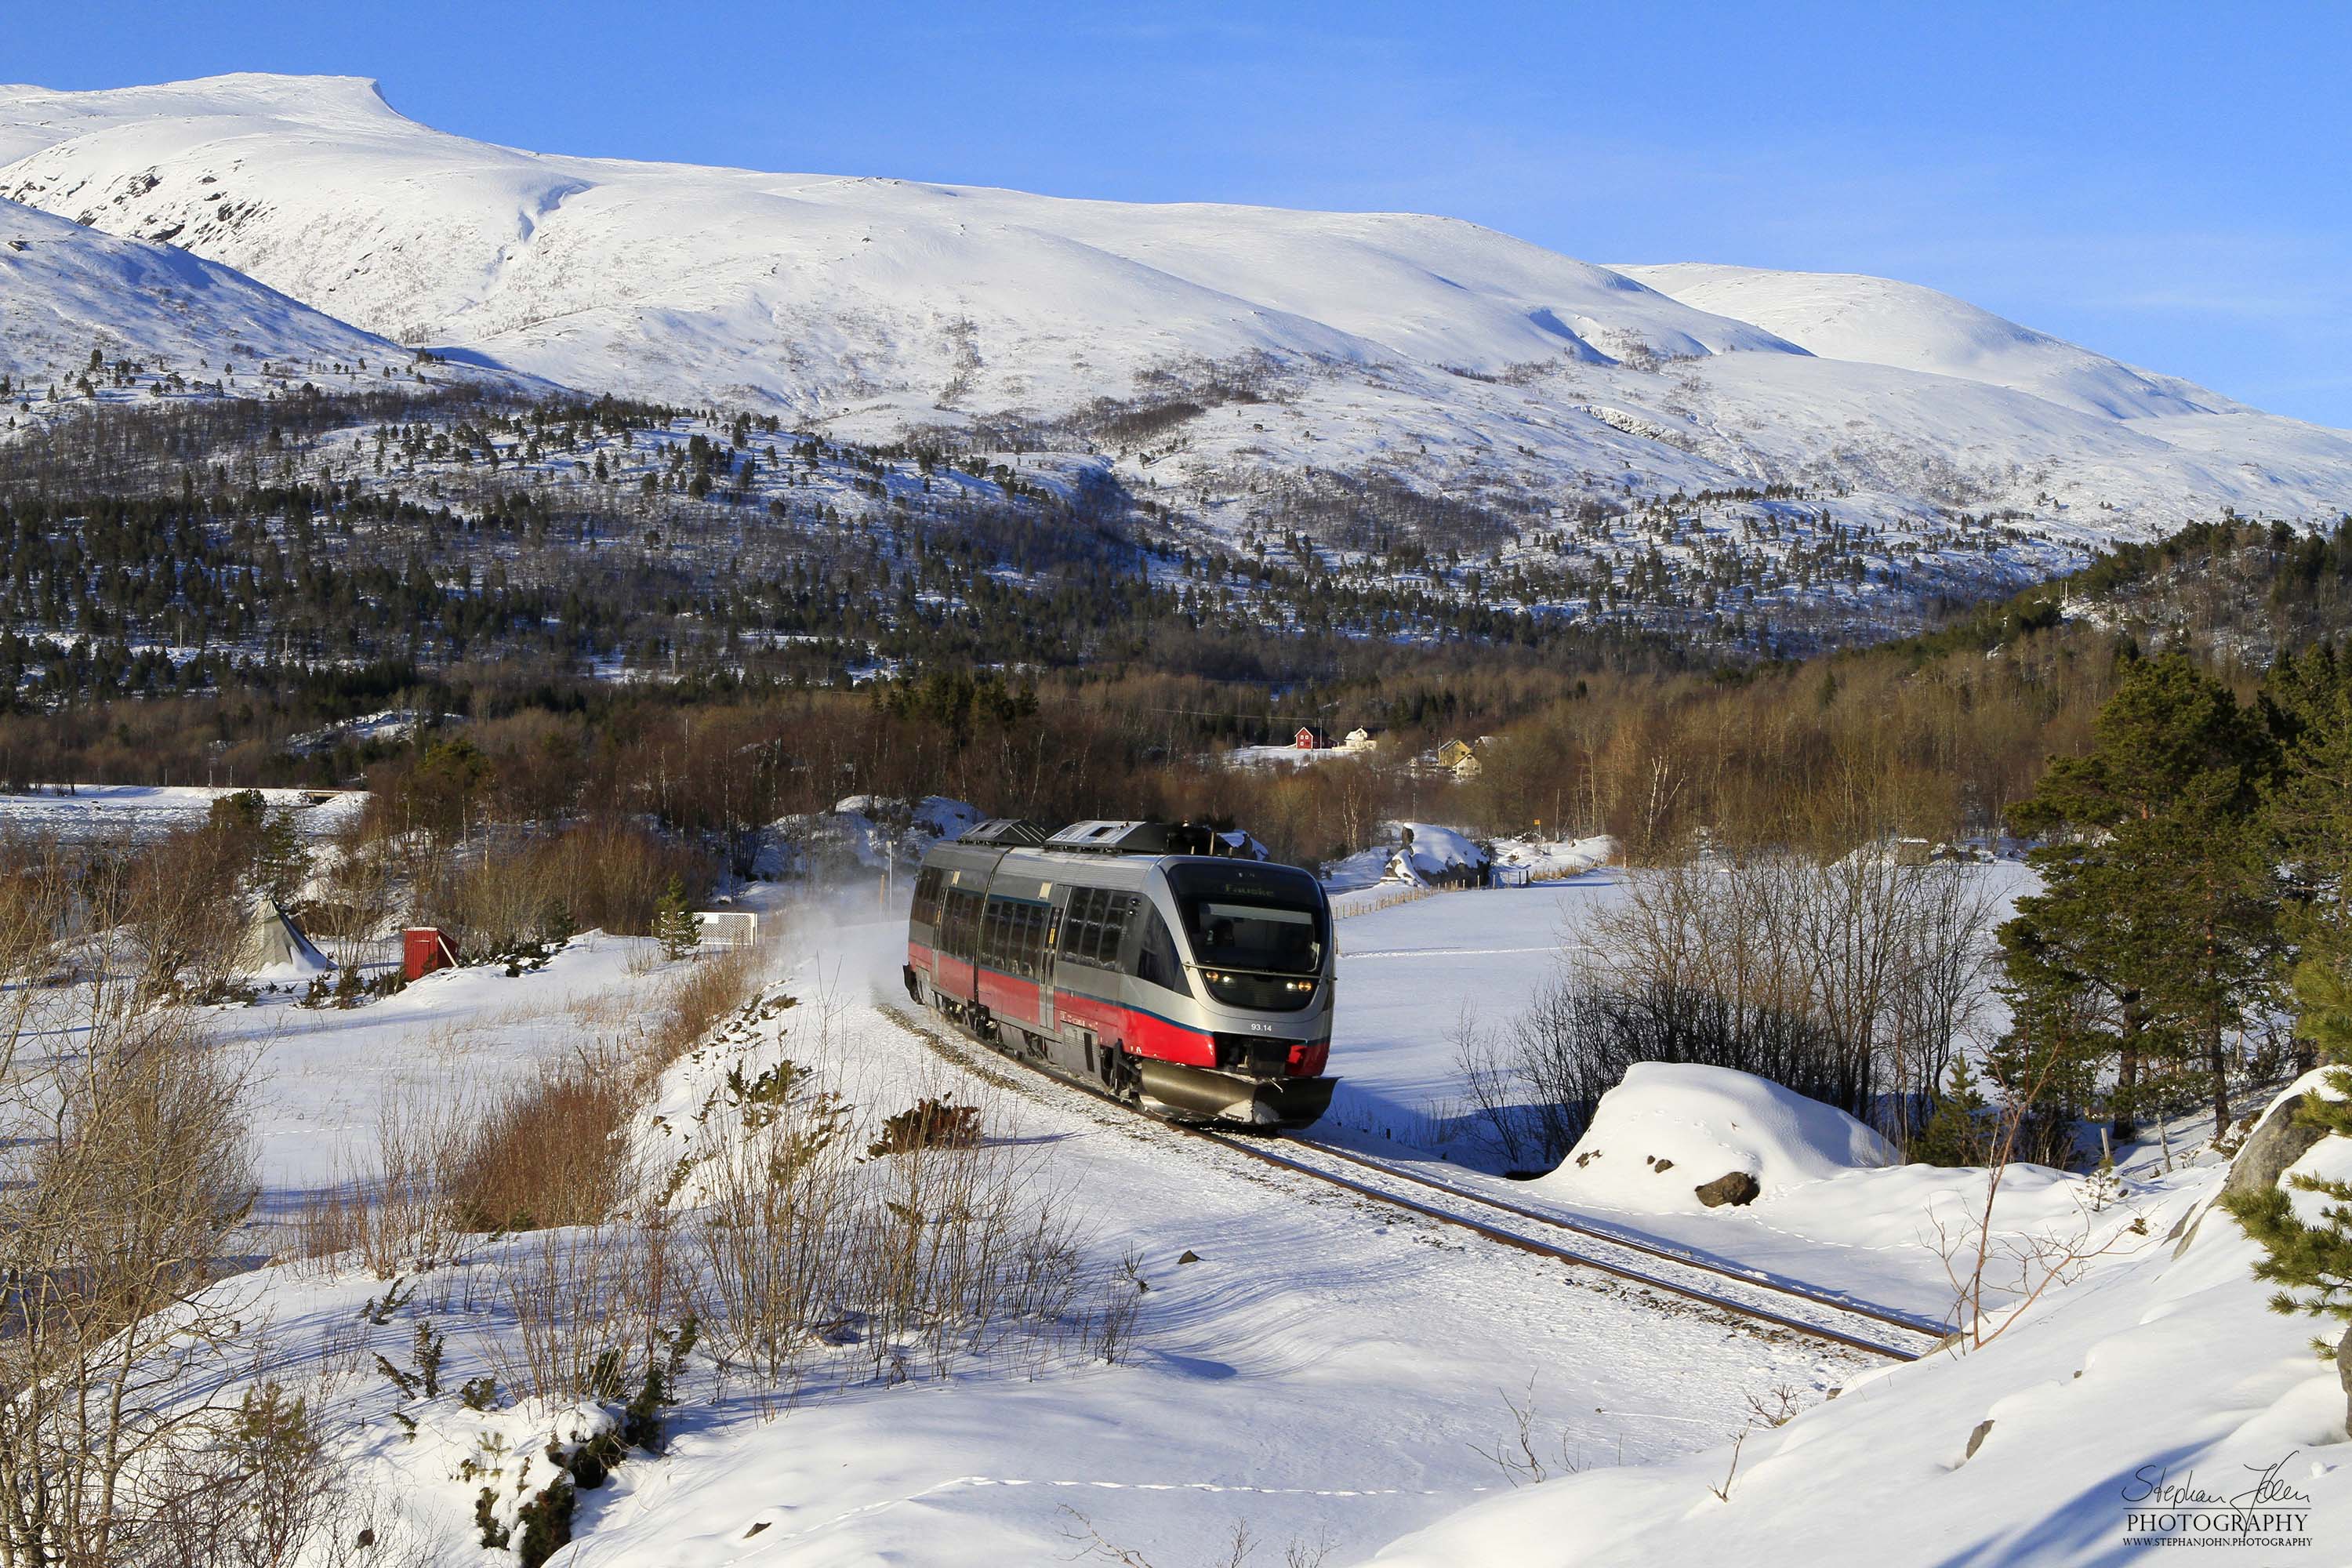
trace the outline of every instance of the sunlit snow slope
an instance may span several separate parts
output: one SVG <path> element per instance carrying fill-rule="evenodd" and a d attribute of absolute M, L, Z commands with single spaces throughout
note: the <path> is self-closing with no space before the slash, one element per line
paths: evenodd
<path fill-rule="evenodd" d="M 2252 411 L 2218 395 L 2177 378 L 2143 371 L 1994 315 L 1968 302 L 1921 286 L 1862 275 L 1783 271 L 1701 263 L 1622 267 L 1617 269 L 1685 303 L 1754 322 L 1824 358 L 1894 366 L 2011 388 L 2083 412 L 2124 418 Z"/>
<path fill-rule="evenodd" d="M 278 359 L 408 363 L 409 351 L 339 321 L 222 266 L 172 247 L 119 238 L 14 203 L 0 200 L 0 372 L 20 383 L 66 379 L 83 371 L 94 349 L 107 358 L 170 364 L 190 380 L 216 380 L 229 364 Z"/>
<path fill-rule="evenodd" d="M 1791 484 L 1840 499 L 1863 519 L 2008 510 L 2056 534 L 2095 539 L 2235 508 L 2314 521 L 2352 505 L 2352 437 L 2249 410 L 2197 386 L 2123 365 L 1918 288 L 1853 277 L 1593 266 L 1462 221 L 1423 216 L 1063 200 L 978 187 L 546 156 L 457 138 L 405 120 L 360 79 L 242 76 L 88 94 L 0 87 L 0 195 L 121 235 L 170 240 L 367 329 L 414 345 L 460 346 L 569 385 L 760 408 L 866 437 L 975 418 L 1057 421 L 1103 397 L 1198 403 L 1119 453 L 1128 474 L 1211 512 L 1265 474 L 1391 472 L 1416 487 L 1496 505 Z M 1214 366 L 1248 370 L 1278 406 L 1196 395 Z"/>

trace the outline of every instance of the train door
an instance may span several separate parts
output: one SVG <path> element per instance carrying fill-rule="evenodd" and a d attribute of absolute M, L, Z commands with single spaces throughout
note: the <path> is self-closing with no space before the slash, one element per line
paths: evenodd
<path fill-rule="evenodd" d="M 1052 888 L 1049 883 L 1042 891 L 1048 900 L 1044 918 L 1035 971 L 1038 983 L 1038 1024 L 1041 1035 L 1052 1035 L 1055 1023 L 1055 950 L 1062 910 L 1051 902 Z"/>

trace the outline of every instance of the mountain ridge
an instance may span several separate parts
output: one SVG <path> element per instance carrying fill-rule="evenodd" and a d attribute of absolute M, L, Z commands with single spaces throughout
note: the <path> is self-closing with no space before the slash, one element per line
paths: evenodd
<path fill-rule="evenodd" d="M 1680 536 L 1577 540 L 1561 520 L 1679 507 L 1710 560 L 1764 529 L 1928 542 L 1991 519 L 2066 552 L 2163 531 L 2224 510 L 2319 523 L 2352 507 L 2352 436 L 2275 416 L 1898 280 L 1686 263 L 1604 268 L 1456 218 L 1176 203 L 1144 205 L 883 177 L 787 174 L 533 153 L 446 134 L 400 114 L 371 79 L 243 75 L 90 93 L 0 88 L 0 195 L 118 235 L 161 237 L 391 341 L 516 369 L 574 389 L 756 412 L 847 441 L 1097 459 L 1176 536 L 1226 545 L 1296 532 L 1317 543 L 1383 534 L 1361 496 L 1414 492 L 1514 520 L 1497 563 L 1522 549 L 1611 563 Z M 2014 559 L 1992 568 L 1988 589 L 2014 587 Z M 1803 494 L 1804 508 L 1736 498 Z"/>

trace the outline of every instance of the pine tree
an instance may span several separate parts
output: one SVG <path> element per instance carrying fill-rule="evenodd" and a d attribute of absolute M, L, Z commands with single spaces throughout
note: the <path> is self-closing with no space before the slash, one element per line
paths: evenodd
<path fill-rule="evenodd" d="M 1964 1056 L 1954 1060 L 1948 1086 L 1937 1095 L 1931 1115 L 1912 1142 L 1908 1152 L 1912 1159 L 1933 1165 L 1953 1167 L 1982 1163 L 1987 1140 L 1979 1121 L 1988 1104 Z"/>
<path fill-rule="evenodd" d="M 2228 1126 L 2228 1033 L 2273 973 L 2277 906 L 2259 803 L 2276 755 L 2269 731 L 2229 689 L 2178 655 L 2129 662 L 2117 689 L 2099 714 L 2089 755 L 2053 762 L 2031 798 L 2011 810 L 2012 830 L 2044 839 L 2029 858 L 2044 879 L 2044 891 L 2018 900 L 2016 917 L 2000 931 L 2006 984 L 2012 1005 L 2053 1039 L 2076 1041 L 2116 1058 L 2114 1133 L 2131 1137 L 2146 1065 L 2202 1058 L 2220 1129 Z"/>
<path fill-rule="evenodd" d="M 2322 648 L 2275 667 L 2266 685 L 2274 730 L 2281 737 L 2283 768 L 2265 797 L 2265 814 L 2302 902 L 2287 924 L 2303 945 L 2292 979 L 2296 1036 L 2321 1061 L 2334 1066 L 2324 1080 L 2333 1098 L 2307 1092 L 2294 1112 L 2297 1120 L 2336 1137 L 2352 1137 L 2352 672 Z M 2270 1304 L 2277 1311 L 2332 1319 L 2344 1325 L 2332 1339 L 2315 1338 L 2315 1349 L 2334 1354 L 2348 1394 L 2352 1394 L 2352 1182 L 2296 1174 L 2288 1185 L 2322 1199 L 2309 1220 L 2297 1214 L 2290 1192 L 2277 1185 L 2226 1196 L 2222 1204 L 2265 1252 L 2253 1268 L 2257 1278 L 2279 1287 Z"/>
<path fill-rule="evenodd" d="M 688 907 L 682 880 L 673 875 L 656 906 L 654 934 L 660 942 L 666 956 L 673 960 L 686 957 L 699 946 L 701 939 L 700 925 Z"/>
<path fill-rule="evenodd" d="M 2352 667 L 2324 646 L 2278 662 L 2265 684 L 2264 698 L 2281 749 L 2280 773 L 2264 797 L 2264 814 L 2294 898 L 2284 923 L 2300 949 L 2293 978 L 2304 1068 L 2316 1059 L 2352 1062 L 2352 901 L 2346 896 L 2352 891 Z"/>

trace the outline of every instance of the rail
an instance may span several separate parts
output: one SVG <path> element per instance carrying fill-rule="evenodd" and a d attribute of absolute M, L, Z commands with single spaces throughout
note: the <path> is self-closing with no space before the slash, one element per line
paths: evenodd
<path fill-rule="evenodd" d="M 1151 1117 L 1152 1124 L 1302 1178 L 1318 1181 L 1510 1247 L 1596 1271 L 1809 1338 L 1900 1362 L 1912 1362 L 1931 1352 L 1944 1333 L 1941 1326 L 1722 1267 L 1648 1242 L 1629 1238 L 1512 1205 L 1308 1141 L 1269 1142 Z M 1017 1088 L 1020 1079 L 990 1069 L 991 1063 L 1024 1068 L 1028 1075 L 1124 1108 L 1111 1097 L 991 1047 L 982 1060 L 964 1056 L 936 1029 L 896 1004 L 884 1003 L 882 1012 L 943 1056 L 1000 1087 Z M 1335 1157 L 1395 1181 L 1412 1184 L 1507 1216 L 1520 1227 L 1480 1218 L 1277 1152 L 1294 1145 Z M 1781 1310 L 1693 1280 L 1693 1275 L 1727 1281 L 1742 1291 L 1759 1291 L 1789 1299 L 1793 1310 Z M 1792 1314 L 1797 1304 L 1816 1316 L 1900 1331 L 1877 1336 Z M 1577 1237 L 1581 1246 L 1571 1247 L 1523 1233 L 1528 1225 L 1547 1226 Z M 1910 1344 L 1888 1342 L 1902 1336 L 1914 1340 Z"/>

